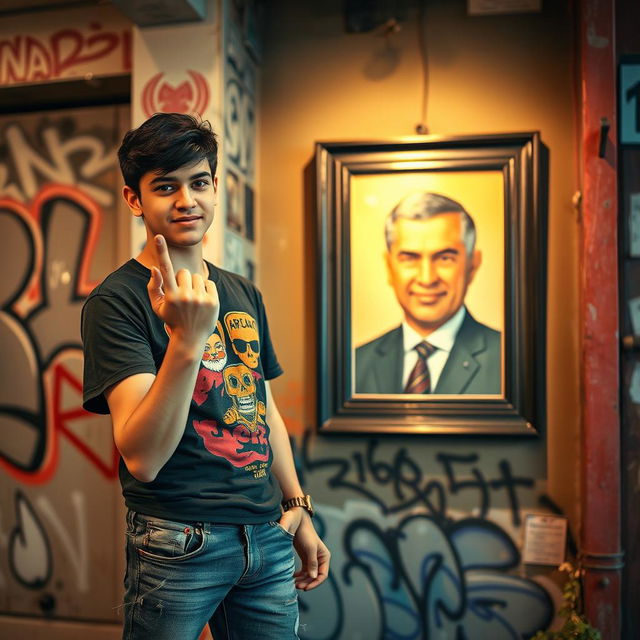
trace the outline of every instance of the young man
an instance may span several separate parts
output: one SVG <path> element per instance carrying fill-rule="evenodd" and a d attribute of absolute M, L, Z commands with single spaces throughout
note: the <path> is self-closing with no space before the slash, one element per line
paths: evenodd
<path fill-rule="evenodd" d="M 203 236 L 213 221 L 217 187 L 217 141 L 208 124 L 182 114 L 157 114 L 125 136 L 118 154 L 125 183 L 123 194 L 132 214 L 143 219 L 148 239 L 141 253 L 107 277 L 91 294 L 83 307 L 82 328 L 85 355 L 84 406 L 91 411 L 111 414 L 115 442 L 121 455 L 119 474 L 128 511 L 123 639 L 196 639 L 209 619 L 216 638 L 297 639 L 298 607 L 295 588 L 312 590 L 327 578 L 330 554 L 313 527 L 310 498 L 305 496 L 297 479 L 286 429 L 267 382 L 282 372 L 273 349 L 261 295 L 250 282 L 202 260 Z M 293 545 L 301 559 L 301 569 L 294 575 Z"/>

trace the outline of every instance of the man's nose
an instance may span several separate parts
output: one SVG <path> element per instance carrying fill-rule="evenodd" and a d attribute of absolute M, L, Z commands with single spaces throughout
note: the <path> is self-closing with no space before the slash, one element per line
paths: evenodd
<path fill-rule="evenodd" d="M 176 207 L 181 210 L 186 209 L 192 209 L 195 205 L 195 200 L 192 193 L 190 188 L 187 186 L 183 186 L 178 192 L 178 197 L 176 201 Z"/>
<path fill-rule="evenodd" d="M 438 278 L 437 271 L 432 261 L 429 257 L 425 257 L 420 260 L 419 264 L 418 279 L 421 284 L 425 285 L 429 285 L 434 283 Z"/>

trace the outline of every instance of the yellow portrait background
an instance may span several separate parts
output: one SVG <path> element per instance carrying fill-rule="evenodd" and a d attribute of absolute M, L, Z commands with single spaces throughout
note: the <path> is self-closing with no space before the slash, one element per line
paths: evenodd
<path fill-rule="evenodd" d="M 477 233 L 476 248 L 482 252 L 482 263 L 467 292 L 465 303 L 471 314 L 480 322 L 499 331 L 504 329 L 505 226 L 504 197 L 504 177 L 500 171 L 436 172 L 435 171 L 352 176 L 350 187 L 351 219 L 351 263 L 352 347 L 356 347 L 375 338 L 402 322 L 402 311 L 389 284 L 385 261 L 384 224 L 387 216 L 400 200 L 410 192 L 419 190 L 438 193 L 460 202 L 474 220 Z"/>

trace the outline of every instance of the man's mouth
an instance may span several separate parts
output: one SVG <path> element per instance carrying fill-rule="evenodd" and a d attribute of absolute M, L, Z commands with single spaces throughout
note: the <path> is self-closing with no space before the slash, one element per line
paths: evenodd
<path fill-rule="evenodd" d="M 421 304 L 429 305 L 437 303 L 442 298 L 446 295 L 446 292 L 439 292 L 435 293 L 412 293 L 411 296 L 415 299 Z"/>
<path fill-rule="evenodd" d="M 172 220 L 172 223 L 183 224 L 187 224 L 192 223 L 198 221 L 202 219 L 202 216 L 192 215 L 194 216 L 185 216 L 178 218 Z"/>

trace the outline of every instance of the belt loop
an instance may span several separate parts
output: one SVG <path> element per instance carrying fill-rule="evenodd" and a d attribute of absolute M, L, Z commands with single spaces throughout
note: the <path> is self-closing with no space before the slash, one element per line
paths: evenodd
<path fill-rule="evenodd" d="M 136 513 L 133 509 L 128 509 L 127 516 L 126 518 L 127 524 L 130 530 L 133 530 L 134 526 L 135 516 L 136 518 Z"/>

